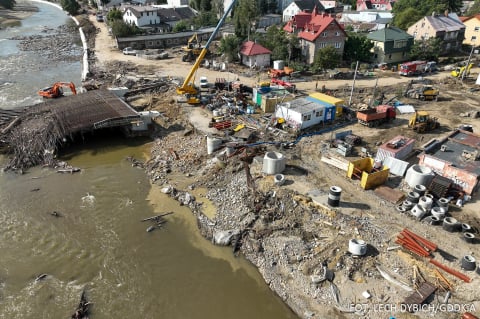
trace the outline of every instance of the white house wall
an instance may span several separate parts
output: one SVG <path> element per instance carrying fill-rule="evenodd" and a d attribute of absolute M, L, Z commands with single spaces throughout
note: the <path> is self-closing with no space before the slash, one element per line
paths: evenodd
<path fill-rule="evenodd" d="M 283 105 L 279 105 L 274 115 L 278 118 L 284 118 L 286 123 L 298 129 L 305 129 L 312 126 L 322 123 L 324 118 L 325 107 L 320 105 L 316 108 L 312 110 L 305 111 L 302 113 L 296 110 Z"/>
<path fill-rule="evenodd" d="M 154 24 L 158 24 L 160 23 L 160 19 L 156 11 L 151 11 L 141 12 L 141 16 L 137 18 L 130 10 L 127 10 L 124 15 L 124 20 L 125 22 L 130 24 L 134 24 L 139 27 L 146 26 Z"/>
<path fill-rule="evenodd" d="M 243 64 L 249 67 L 269 67 L 270 65 L 270 54 L 262 54 L 264 55 L 247 56 L 243 55 L 242 58 L 242 64 Z"/>
<path fill-rule="evenodd" d="M 292 18 L 298 13 L 300 12 L 300 10 L 297 5 L 293 2 L 292 1 L 283 11 L 283 22 L 287 22 L 288 21 Z"/>

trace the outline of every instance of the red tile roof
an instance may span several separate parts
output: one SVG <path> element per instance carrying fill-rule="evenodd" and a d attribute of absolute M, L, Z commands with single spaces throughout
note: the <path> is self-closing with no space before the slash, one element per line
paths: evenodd
<path fill-rule="evenodd" d="M 326 30 L 329 25 L 333 23 L 337 25 L 339 30 L 340 31 L 346 33 L 343 29 L 337 22 L 334 18 L 327 14 L 321 14 L 311 13 L 311 19 L 305 26 L 304 30 L 298 34 L 298 37 L 312 42 L 325 30 Z"/>
<path fill-rule="evenodd" d="M 312 13 L 303 11 L 299 13 L 292 17 L 292 19 L 287 22 L 283 29 L 287 32 L 293 33 L 295 29 L 299 30 L 303 30 L 312 17 Z M 313 11 L 315 12 L 316 10 L 316 6 Z"/>
<path fill-rule="evenodd" d="M 468 17 L 464 16 L 458 18 L 460 18 L 461 22 L 466 22 L 468 20 L 475 18 L 478 20 L 480 20 L 480 14 L 479 14 L 472 16 Z"/>
<path fill-rule="evenodd" d="M 271 51 L 260 45 L 252 41 L 248 41 L 244 43 L 243 43 L 240 50 L 240 53 L 247 56 L 252 56 L 264 54 L 271 54 Z"/>

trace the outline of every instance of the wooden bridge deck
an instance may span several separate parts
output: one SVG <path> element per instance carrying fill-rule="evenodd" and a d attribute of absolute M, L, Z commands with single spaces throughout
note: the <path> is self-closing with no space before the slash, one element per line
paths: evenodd
<path fill-rule="evenodd" d="M 45 101 L 39 104 L 25 108 L 23 113 L 19 113 L 8 110 L 0 110 L 0 114 L 4 116 L 0 126 L 0 144 L 5 144 L 14 156 L 6 168 L 21 169 L 41 164 L 52 164 L 54 160 L 54 151 L 62 144 L 65 137 L 70 137 L 76 133 L 86 132 L 101 128 L 129 126 L 133 123 L 141 120 L 140 115 L 125 102 L 116 96 L 113 92 L 106 90 L 94 90 L 79 94 Z M 11 116 L 10 123 L 4 119 Z"/>

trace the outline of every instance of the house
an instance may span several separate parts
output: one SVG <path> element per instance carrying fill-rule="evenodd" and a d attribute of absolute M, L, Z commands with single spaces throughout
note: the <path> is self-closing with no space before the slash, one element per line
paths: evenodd
<path fill-rule="evenodd" d="M 389 24 L 393 18 L 393 14 L 391 12 L 383 11 L 371 10 L 373 11 L 365 11 L 343 12 L 338 20 L 344 27 L 348 26 L 352 26 L 355 32 L 359 32 L 379 30 L 385 28 L 387 24 Z"/>
<path fill-rule="evenodd" d="M 283 28 L 284 31 L 298 35 L 298 33 L 304 30 L 307 24 L 311 19 L 312 16 L 311 13 L 305 12 L 300 12 L 294 16 L 287 22 Z"/>
<path fill-rule="evenodd" d="M 370 10 L 372 9 L 386 11 L 391 11 L 394 3 L 396 1 L 392 0 L 357 0 L 357 5 L 356 7 L 358 11 Z"/>
<path fill-rule="evenodd" d="M 455 52 L 461 49 L 461 44 L 465 37 L 465 26 L 456 14 L 446 12 L 441 15 L 434 12 L 431 16 L 426 16 L 408 28 L 407 32 L 411 35 L 413 35 L 415 41 L 426 40 L 432 38 L 439 38 L 442 42 L 442 48 L 441 53 Z"/>
<path fill-rule="evenodd" d="M 278 25 L 282 24 L 282 16 L 278 14 L 266 14 L 258 19 L 258 21 L 256 24 L 256 28 L 261 28 L 265 29 L 273 25 Z"/>
<path fill-rule="evenodd" d="M 451 181 L 454 188 L 469 195 L 473 194 L 478 189 L 480 177 L 480 135 L 461 130 L 456 130 L 441 140 L 436 140 L 425 147 L 425 151 L 419 155 L 419 164 L 428 167 L 435 173 Z"/>
<path fill-rule="evenodd" d="M 330 46 L 334 47 L 340 56 L 343 56 L 344 47 L 347 36 L 345 31 L 335 19 L 335 18 L 328 14 L 318 14 L 315 10 L 311 15 L 310 20 L 305 25 L 302 31 L 298 32 L 298 36 L 302 50 L 302 54 L 305 58 L 306 62 L 310 64 L 314 62 L 315 53 L 320 49 Z"/>
<path fill-rule="evenodd" d="M 269 67 L 270 63 L 271 51 L 260 45 L 252 41 L 248 41 L 243 43 L 240 49 L 241 60 L 242 64 L 243 64 L 251 68 L 256 67 Z"/>
<path fill-rule="evenodd" d="M 286 22 L 292 19 L 297 14 L 302 12 L 311 13 L 315 11 L 320 13 L 325 11 L 325 9 L 321 3 L 317 0 L 297 0 L 299 1 L 294 1 L 289 4 L 283 11 L 283 22 Z"/>
<path fill-rule="evenodd" d="M 160 18 L 158 14 L 158 9 L 154 7 L 148 6 L 129 6 L 124 9 L 123 17 L 123 21 L 128 24 L 135 25 L 138 27 L 148 26 L 160 24 Z"/>
<path fill-rule="evenodd" d="M 366 37 L 374 43 L 372 50 L 373 57 L 371 61 L 378 64 L 383 63 L 396 63 L 408 60 L 408 54 L 414 42 L 413 37 L 404 31 L 396 27 L 388 26 L 386 28 L 372 32 Z"/>
<path fill-rule="evenodd" d="M 324 122 L 325 120 L 326 107 L 324 105 L 308 100 L 305 98 L 300 98 L 287 102 L 279 103 L 275 112 L 275 117 L 284 119 L 286 124 L 296 130 L 301 130 Z"/>
<path fill-rule="evenodd" d="M 156 6 L 127 6 L 123 7 L 123 22 L 138 26 L 139 28 L 150 29 L 157 32 L 168 32 L 172 30 L 173 26 L 180 21 L 191 19 L 196 16 L 196 12 L 187 6 L 172 8 Z"/>
<path fill-rule="evenodd" d="M 465 18 L 462 22 L 465 26 L 465 39 L 463 40 L 463 44 L 475 46 L 480 44 L 480 14 L 470 17 Z"/>

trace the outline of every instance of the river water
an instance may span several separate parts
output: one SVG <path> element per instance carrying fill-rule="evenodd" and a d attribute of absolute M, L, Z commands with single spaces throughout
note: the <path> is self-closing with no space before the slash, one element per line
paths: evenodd
<path fill-rule="evenodd" d="M 97 135 L 84 143 L 64 150 L 60 157 L 83 170 L 78 174 L 60 174 L 51 169 L 38 167 L 30 169 L 23 175 L 0 171 L 0 318 L 68 318 L 77 306 L 82 290 L 86 290 L 88 299 L 93 302 L 91 318 L 194 318 L 198 319 L 297 318 L 283 302 L 270 291 L 257 271 L 245 259 L 233 257 L 231 249 L 214 246 L 199 235 L 195 220 L 190 211 L 151 186 L 143 170 L 132 166 L 126 157 L 146 158 L 150 147 L 148 140 L 126 140 L 118 136 Z M 38 101 L 36 94 L 38 88 L 61 79 L 80 83 L 81 63 L 66 63 L 61 67 L 50 68 L 33 54 L 17 51 L 14 41 L 6 40 L 13 34 L 35 34 L 43 26 L 54 27 L 70 20 L 59 10 L 46 4 L 36 4 L 41 10 L 23 21 L 21 26 L 14 29 L 0 30 L 0 79 L 0 108 L 25 106 Z M 170 211 L 174 212 L 162 228 L 146 233 L 149 222 L 140 222 L 143 218 Z M 48 274 L 43 280 L 35 280 L 39 274 Z M 0 166 L 7 160 L 0 157 Z M 51 216 L 54 211 L 61 217 Z"/>

